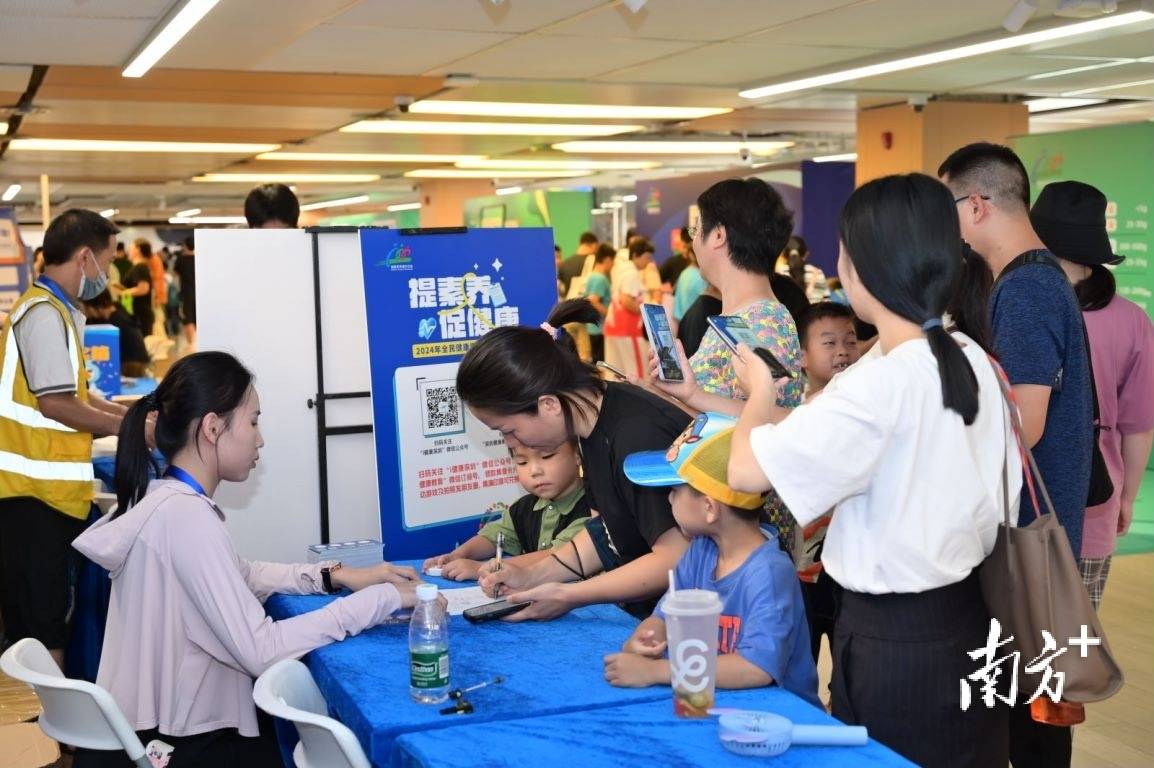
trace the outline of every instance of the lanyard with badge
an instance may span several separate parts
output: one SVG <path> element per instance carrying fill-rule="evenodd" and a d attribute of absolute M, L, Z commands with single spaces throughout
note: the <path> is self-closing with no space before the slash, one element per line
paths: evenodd
<path fill-rule="evenodd" d="M 208 497 L 204 488 L 196 478 L 186 471 L 176 466 L 170 465 L 165 472 L 164 476 L 181 482 L 200 495 Z"/>

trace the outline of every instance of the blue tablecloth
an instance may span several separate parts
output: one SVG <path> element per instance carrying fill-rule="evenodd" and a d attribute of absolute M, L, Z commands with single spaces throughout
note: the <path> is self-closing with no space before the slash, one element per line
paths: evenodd
<path fill-rule="evenodd" d="M 512 768 L 626 766 L 630 768 L 649 766 L 755 766 L 762 763 L 758 758 L 738 756 L 725 750 L 719 742 L 717 719 L 681 720 L 673 715 L 671 693 L 665 687 L 660 700 L 542 717 L 478 725 L 472 724 L 437 733 L 422 732 L 403 735 L 395 741 L 392 763 L 393 768 L 503 767 Z M 835 747 L 795 746 L 770 761 L 772 765 L 811 768 L 818 766 L 910 766 L 914 765 L 873 740 L 865 747 Z M 772 711 L 800 724 L 838 724 L 832 718 L 788 692 L 774 687 L 745 691 L 718 691 L 717 706 Z"/>
<path fill-rule="evenodd" d="M 482 689 L 467 695 L 476 712 L 469 715 L 439 715 L 439 706 L 421 706 L 409 699 L 408 626 L 380 626 L 358 636 L 313 651 L 304 658 L 328 704 L 333 715 L 355 733 L 375 766 L 388 766 L 395 739 L 405 733 L 456 730 L 459 726 L 552 715 L 650 701 L 669 701 L 669 689 L 621 689 L 610 686 L 603 678 L 603 656 L 620 648 L 638 622 L 615 606 L 593 606 L 579 609 L 555 621 L 514 624 L 499 621 L 473 626 L 457 615 L 450 621 L 450 663 L 452 687 L 465 687 L 499 675 L 507 678 L 503 684 Z M 332 597 L 275 595 L 265 604 L 271 617 L 279 620 L 324 606 Z M 430 579 L 447 587 L 464 586 Z"/>
<path fill-rule="evenodd" d="M 133 379 L 127 378 L 122 378 L 122 389 L 119 397 L 132 397 L 137 396 L 142 397 L 154 391 L 158 385 L 157 379 L 149 377 L 142 377 Z"/>

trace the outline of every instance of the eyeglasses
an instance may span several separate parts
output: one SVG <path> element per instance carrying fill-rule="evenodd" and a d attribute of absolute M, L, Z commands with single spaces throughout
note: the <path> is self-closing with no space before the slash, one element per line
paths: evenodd
<path fill-rule="evenodd" d="M 974 196 L 974 193 L 970 193 L 956 198 L 954 200 L 955 204 L 956 204 L 969 199 L 970 197 Z M 991 196 L 985 195 L 976 195 L 979 199 L 987 201 L 991 199 Z"/>
<path fill-rule="evenodd" d="M 701 231 L 701 227 L 699 223 L 698 225 L 688 226 L 686 229 L 691 241 L 694 240 Z"/>

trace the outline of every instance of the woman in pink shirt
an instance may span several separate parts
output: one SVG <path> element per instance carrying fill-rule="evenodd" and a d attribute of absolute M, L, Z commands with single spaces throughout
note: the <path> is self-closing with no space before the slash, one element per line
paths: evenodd
<path fill-rule="evenodd" d="M 281 766 L 275 738 L 269 721 L 259 724 L 252 698 L 253 679 L 279 660 L 299 657 L 313 649 L 361 632 L 415 602 L 415 570 L 386 564 L 370 568 L 340 568 L 339 563 L 295 565 L 248 561 L 238 556 L 213 495 L 220 481 L 243 482 L 255 466 L 263 443 L 258 425 L 259 401 L 250 372 L 232 356 L 221 352 L 202 352 L 178 360 L 155 392 L 131 407 L 121 426 L 116 471 L 119 506 L 74 541 L 75 548 L 111 572 L 112 591 L 97 684 L 109 691 L 145 744 L 156 738 L 174 748 L 169 766 Z M 275 622 L 265 614 L 262 601 L 273 593 L 321 594 L 345 588 L 355 591 L 315 611 Z M 162 479 L 148 483 L 149 454 L 145 434 L 154 428 L 156 443 L 171 467 Z M 129 765 L 123 753 L 77 751 L 76 768 Z"/>
<path fill-rule="evenodd" d="M 1100 446 L 1115 490 L 1108 502 L 1086 509 L 1081 556 L 1083 578 L 1095 607 L 1100 603 L 1118 537 L 1126 534 L 1132 519 L 1133 507 L 1154 441 L 1154 327 L 1144 309 L 1117 294 L 1114 275 L 1105 265 L 1119 265 L 1125 257 L 1114 255 L 1106 228 L 1106 196 L 1096 188 L 1084 183 L 1071 181 L 1048 184 L 1031 210 L 1031 220 L 1040 238 L 1061 260 L 1083 310 L 1100 413 Z"/>

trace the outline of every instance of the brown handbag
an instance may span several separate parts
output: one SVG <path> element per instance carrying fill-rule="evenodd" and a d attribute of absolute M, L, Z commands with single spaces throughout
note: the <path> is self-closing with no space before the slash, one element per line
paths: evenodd
<path fill-rule="evenodd" d="M 1010 384 L 1000 366 L 992 360 L 1008 408 L 1011 426 L 1022 458 L 1025 479 L 1038 517 L 1024 528 L 1011 525 L 1008 489 L 1008 460 L 1004 463 L 1002 491 L 1005 519 L 999 527 L 994 548 L 979 570 L 982 593 L 992 617 L 1001 622 L 1003 638 L 1013 635 L 1012 650 L 1020 652 L 1019 692 L 1025 697 L 1031 695 L 1043 681 L 1043 669 L 1029 675 L 1024 668 L 1034 660 L 1054 653 L 1054 649 L 1045 647 L 1043 631 L 1049 631 L 1058 649 L 1067 648 L 1048 665 L 1055 674 L 1064 674 L 1063 701 L 1082 703 L 1101 701 L 1118 692 L 1125 678 L 1114 658 L 1082 578 L 1066 534 L 1054 512 L 1052 501 L 1029 448 L 1023 442 L 1021 420 Z M 1083 636 L 1083 626 L 1087 637 L 1100 639 L 1100 645 L 1071 644 Z M 1044 502 L 1046 513 L 1039 510 L 1038 490 Z"/>

